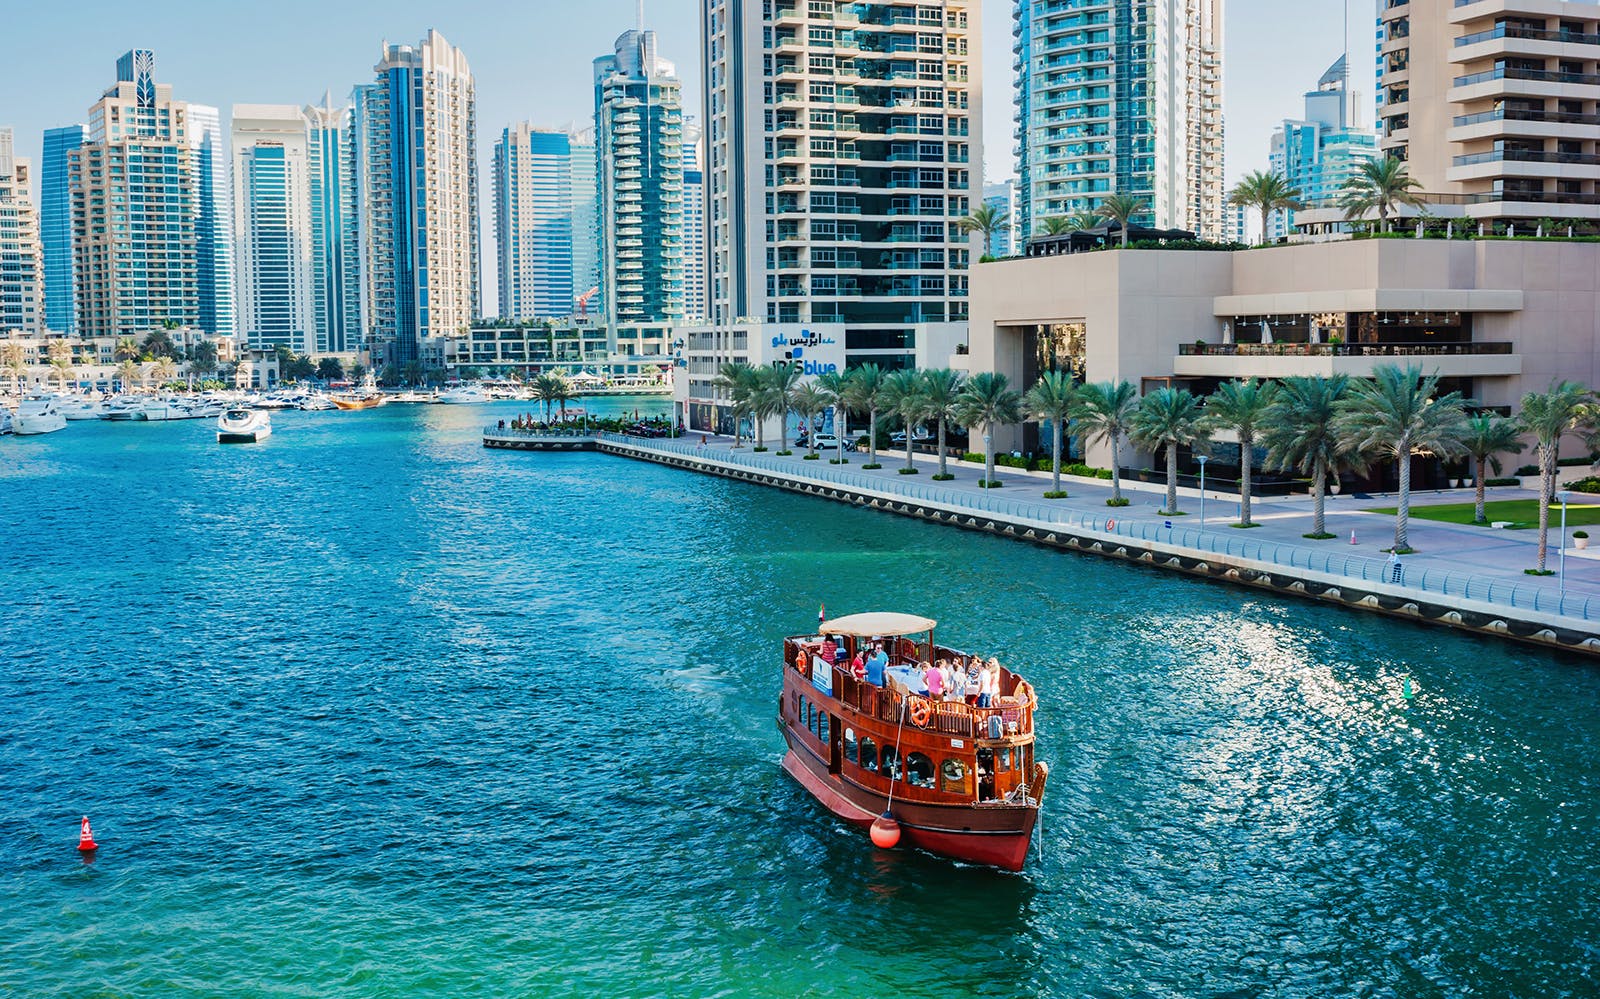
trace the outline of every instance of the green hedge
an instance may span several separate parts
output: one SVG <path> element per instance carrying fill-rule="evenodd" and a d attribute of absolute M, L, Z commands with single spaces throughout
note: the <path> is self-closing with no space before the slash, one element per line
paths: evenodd
<path fill-rule="evenodd" d="M 1585 478 L 1564 484 L 1563 488 L 1574 491 L 1590 494 L 1600 494 L 1600 476 L 1590 476 Z"/>
<path fill-rule="evenodd" d="M 1504 477 L 1500 478 L 1489 478 L 1485 480 L 1485 486 L 1516 486 L 1520 485 L 1520 479 L 1513 477 Z"/>

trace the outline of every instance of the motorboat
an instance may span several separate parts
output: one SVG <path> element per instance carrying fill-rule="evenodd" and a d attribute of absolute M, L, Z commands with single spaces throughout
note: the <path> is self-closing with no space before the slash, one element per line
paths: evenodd
<path fill-rule="evenodd" d="M 781 767 L 837 818 L 870 831 L 872 843 L 886 850 L 902 843 L 953 859 L 1016 871 L 1022 868 L 1035 829 L 1049 768 L 1035 756 L 1034 717 L 1039 699 L 1029 683 L 991 659 L 987 664 L 934 642 L 934 620 L 903 613 L 862 613 L 824 621 L 815 633 L 784 640 L 778 724 L 788 747 Z M 972 675 L 998 693 L 959 700 L 929 695 L 922 669 L 943 660 L 971 664 Z M 873 657 L 860 671 L 853 668 L 856 655 Z"/>
<path fill-rule="evenodd" d="M 144 411 L 145 401 L 143 397 L 130 395 L 121 395 L 108 400 L 102 403 L 101 418 L 119 422 L 141 420 L 146 418 Z"/>
<path fill-rule="evenodd" d="M 494 401 L 488 392 L 476 385 L 459 385 L 440 394 L 437 399 L 439 403 L 459 405 L 476 404 L 482 404 Z"/>
<path fill-rule="evenodd" d="M 256 443 L 267 439 L 271 434 L 271 421 L 270 414 L 264 411 L 237 408 L 227 410 L 217 419 L 217 435 L 218 443 Z"/>
<path fill-rule="evenodd" d="M 99 420 L 104 418 L 103 401 L 82 396 L 70 396 L 60 401 L 60 408 L 65 418 L 69 421 L 82 421 Z"/>
<path fill-rule="evenodd" d="M 325 393 L 317 392 L 308 395 L 299 402 L 299 409 L 305 411 L 324 411 L 337 409 L 331 398 Z"/>
<path fill-rule="evenodd" d="M 143 401 L 142 411 L 144 420 L 153 422 L 178 420 L 190 418 L 189 411 L 180 400 L 169 396 L 152 396 Z"/>
<path fill-rule="evenodd" d="M 38 435 L 50 433 L 65 429 L 67 421 L 55 397 L 39 397 L 22 400 L 13 422 L 13 431 L 17 436 Z"/>
<path fill-rule="evenodd" d="M 14 433 L 14 421 L 12 413 L 10 409 L 4 405 L 0 405 L 0 435 L 9 434 Z"/>

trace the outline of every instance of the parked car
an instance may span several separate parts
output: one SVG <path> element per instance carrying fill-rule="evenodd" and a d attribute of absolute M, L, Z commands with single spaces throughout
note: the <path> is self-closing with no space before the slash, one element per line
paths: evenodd
<path fill-rule="evenodd" d="M 915 442 L 924 442 L 933 438 L 925 427 L 918 426 L 913 429 L 912 437 Z M 894 432 L 890 437 L 891 443 L 904 444 L 906 439 L 906 434 L 904 430 Z"/>
<path fill-rule="evenodd" d="M 814 446 L 816 450 L 823 451 L 836 450 L 840 444 L 837 435 L 826 433 L 821 433 L 816 436 Z M 843 448 L 847 451 L 855 451 L 855 445 L 853 441 L 846 441 Z"/>

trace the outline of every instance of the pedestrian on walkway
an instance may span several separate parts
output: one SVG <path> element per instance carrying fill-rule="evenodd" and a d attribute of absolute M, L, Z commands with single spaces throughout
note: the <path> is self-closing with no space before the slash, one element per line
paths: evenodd
<path fill-rule="evenodd" d="M 1389 562 L 1389 581 L 1394 584 L 1402 584 L 1403 580 L 1403 567 L 1400 555 L 1398 551 L 1391 551 Z"/>

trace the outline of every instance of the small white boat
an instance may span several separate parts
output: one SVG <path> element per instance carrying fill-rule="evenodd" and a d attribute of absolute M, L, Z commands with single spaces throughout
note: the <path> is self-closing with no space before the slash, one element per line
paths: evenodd
<path fill-rule="evenodd" d="M 19 436 L 45 434 L 65 429 L 67 421 L 56 399 L 52 397 L 45 397 L 23 400 L 13 421 L 13 432 Z"/>
<path fill-rule="evenodd" d="M 14 432 L 12 411 L 4 405 L 0 405 L 0 435 L 9 434 Z"/>
<path fill-rule="evenodd" d="M 60 405 L 63 414 L 68 421 L 79 421 L 98 420 L 104 418 L 103 405 L 102 401 L 80 396 L 73 396 L 62 401 Z"/>
<path fill-rule="evenodd" d="M 101 418 L 117 422 L 140 420 L 145 419 L 144 410 L 144 399 L 138 396 L 128 395 L 121 395 L 108 400 L 102 403 Z"/>
<path fill-rule="evenodd" d="M 490 395 L 483 388 L 473 385 L 461 385 L 440 394 L 437 399 L 438 403 L 451 404 L 481 404 L 493 401 Z"/>
<path fill-rule="evenodd" d="M 178 420 L 188 418 L 188 411 L 175 397 L 150 397 L 144 401 L 142 408 L 143 419 L 147 421 L 163 421 Z"/>
<path fill-rule="evenodd" d="M 306 396 L 299 404 L 299 408 L 304 411 L 324 411 L 337 409 L 332 400 L 326 393 L 318 392 Z"/>
<path fill-rule="evenodd" d="M 223 413 L 217 420 L 217 438 L 219 443 L 254 443 L 262 441 L 271 435 L 271 425 L 270 414 L 264 411 L 241 409 L 230 409 Z"/>

